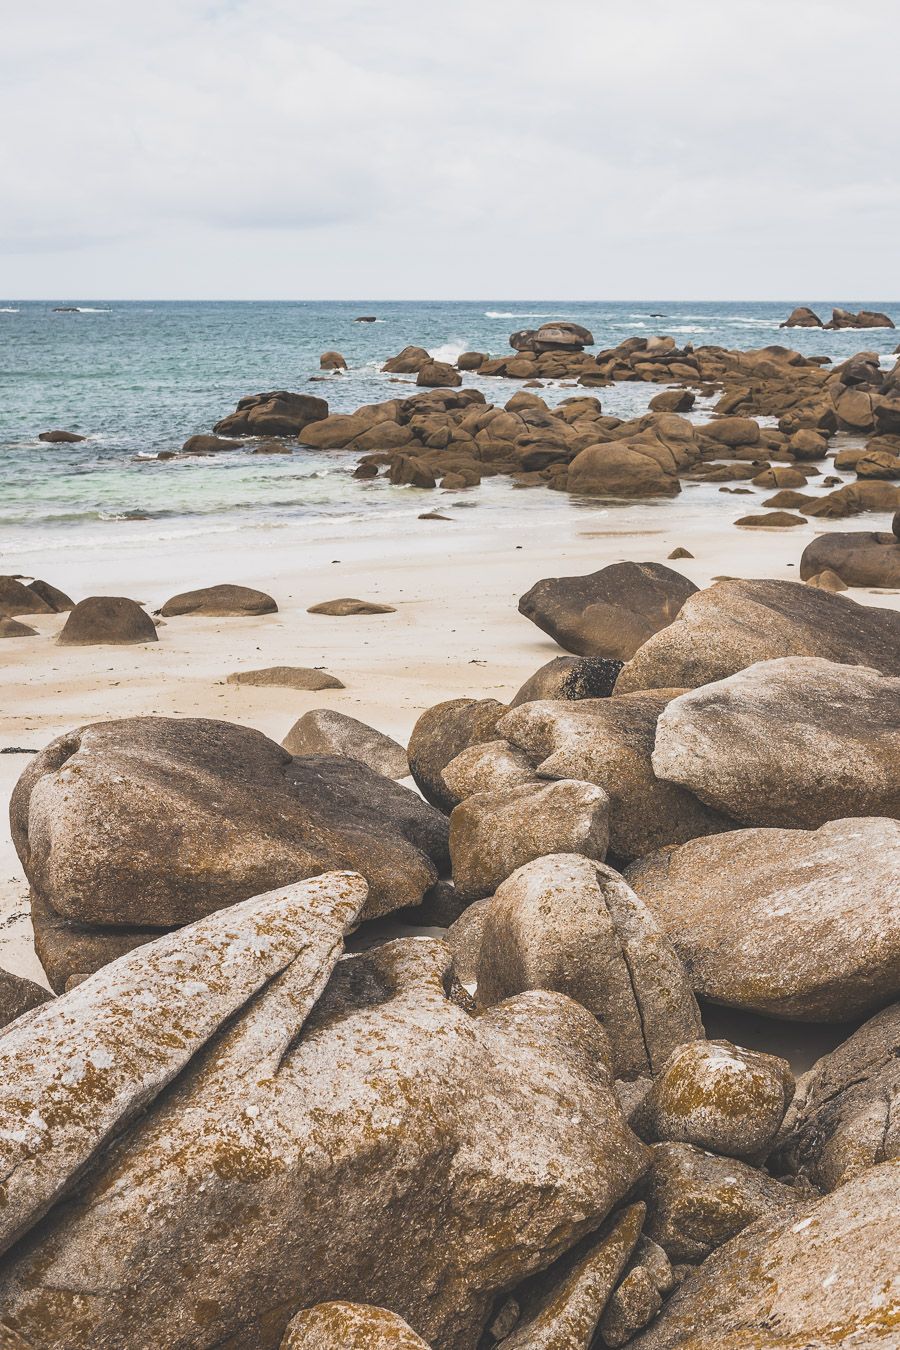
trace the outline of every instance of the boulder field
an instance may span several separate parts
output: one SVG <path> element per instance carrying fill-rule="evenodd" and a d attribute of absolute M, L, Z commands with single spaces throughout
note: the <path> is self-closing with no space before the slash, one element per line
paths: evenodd
<path fill-rule="evenodd" d="M 75 728 L 35 754 L 12 792 L 11 833 L 29 883 L 36 951 L 54 991 L 0 971 L 0 1346 L 14 1350 L 651 1350 L 848 1349 L 896 1345 L 900 1227 L 900 677 L 897 614 L 802 582 L 722 581 L 702 591 L 666 567 L 625 563 L 582 577 L 538 580 L 520 608 L 573 651 L 542 664 L 511 699 L 453 698 L 422 711 L 406 747 L 354 718 L 322 708 L 303 713 L 279 745 L 255 730 L 221 721 L 143 716 Z M 784 1055 L 784 1022 L 809 1024 L 828 1049 L 799 1077 Z M 243 672 L 254 683 L 306 688 L 317 672 L 275 667 Z M 335 618 L 367 611 L 346 599 L 318 607 Z M 717 1005 L 732 1017 L 726 1037 L 712 1030 Z"/>

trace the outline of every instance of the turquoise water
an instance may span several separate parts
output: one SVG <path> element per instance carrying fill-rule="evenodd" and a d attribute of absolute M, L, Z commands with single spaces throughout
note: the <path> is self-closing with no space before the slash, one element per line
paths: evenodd
<path fill-rule="evenodd" d="M 793 304 L 473 302 L 370 303 L 220 303 L 63 301 L 79 306 L 79 313 L 53 313 L 54 302 L 0 301 L 0 549 L 6 560 L 51 545 L 76 544 L 110 522 L 135 522 L 148 537 L 236 528 L 243 521 L 279 527 L 314 517 L 344 517 L 410 511 L 414 504 L 407 490 L 352 480 L 353 456 L 298 450 L 288 456 L 265 457 L 233 452 L 202 460 L 157 461 L 158 450 L 177 450 L 192 433 L 208 431 L 245 394 L 281 387 L 325 396 L 334 412 L 408 392 L 379 371 L 385 359 L 412 342 L 449 361 L 465 349 L 505 353 L 510 331 L 554 318 L 574 320 L 592 329 L 598 349 L 632 335 L 671 334 L 677 342 L 747 348 L 778 342 L 841 359 L 861 349 L 882 352 L 886 363 L 900 336 L 892 330 L 830 332 L 778 329 Z M 643 412 L 655 387 L 628 384 L 597 391 L 606 410 L 621 417 Z M 323 349 L 342 351 L 351 371 L 322 383 L 309 383 Z M 46 446 L 37 440 L 38 433 L 56 426 L 89 436 L 80 446 Z M 519 385 L 467 375 L 465 383 L 482 388 L 491 401 L 504 401 Z M 834 303 L 858 309 L 858 302 L 804 302 L 827 318 Z M 572 391 L 550 384 L 543 394 L 551 404 Z M 900 304 L 868 302 L 866 307 L 900 314 Z M 374 324 L 354 323 L 355 316 L 377 314 Z"/>

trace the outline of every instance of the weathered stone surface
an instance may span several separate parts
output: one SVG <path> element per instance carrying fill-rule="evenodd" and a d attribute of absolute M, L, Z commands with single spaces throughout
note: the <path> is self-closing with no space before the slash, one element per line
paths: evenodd
<path fill-rule="evenodd" d="M 0 1303 L 6 1320 L 48 1350 L 79 1344 L 101 1350 L 139 1344 L 143 1350 L 207 1350 L 224 1343 L 274 1350 L 296 1311 L 338 1298 L 393 1309 L 428 1343 L 474 1350 L 496 1295 L 548 1265 L 605 1219 L 642 1175 L 647 1154 L 622 1121 L 599 1050 L 595 1019 L 568 998 L 544 993 L 525 994 L 474 1019 L 446 998 L 447 948 L 422 939 L 391 943 L 338 964 L 305 1025 L 307 976 L 299 984 L 292 965 L 226 1025 L 85 1180 L 77 1207 L 58 1207 L 0 1273 Z M 67 1291 L 82 1291 L 75 1307 Z"/>
<path fill-rule="evenodd" d="M 808 585 L 836 593 L 847 589 L 846 583 L 834 571 L 827 569 L 805 579 Z"/>
<path fill-rule="evenodd" d="M 0 639 L 7 639 L 37 636 L 37 630 L 28 625 L 23 623 L 16 619 L 5 617 L 0 617 Z"/>
<path fill-rule="evenodd" d="M 17 975 L 4 969 L 0 969 L 0 1029 L 5 1027 L 23 1014 L 53 998 L 49 991 L 31 980 Z"/>
<path fill-rule="evenodd" d="M 631 1343 L 635 1350 L 742 1350 L 752 1347 L 768 1350 L 798 1350 L 801 1346 L 885 1348 L 895 1345 L 900 1288 L 895 1254 L 900 1246 L 900 1206 L 896 1205 L 900 1163 L 886 1163 L 851 1181 L 831 1195 L 788 1216 L 774 1216 L 741 1233 L 683 1282 L 651 1327 Z"/>
<path fill-rule="evenodd" d="M 345 617 L 349 616 L 382 614 L 396 612 L 393 606 L 351 598 L 341 598 L 319 603 L 308 608 L 307 613 Z"/>
<path fill-rule="evenodd" d="M 847 586 L 874 587 L 900 587 L 900 540 L 892 533 L 854 531 L 845 533 L 829 533 L 818 536 L 805 548 L 800 561 L 800 575 L 804 581 L 826 570 L 834 572 Z"/>
<path fill-rule="evenodd" d="M 450 852 L 454 885 L 462 898 L 471 901 L 492 894 L 500 883 L 525 864 L 549 854 L 576 853 L 602 861 L 607 851 L 609 832 L 609 800 L 605 792 L 593 784 L 565 779 L 547 783 L 536 780 L 510 788 L 476 793 L 455 806 L 450 819 Z"/>
<path fill-rule="evenodd" d="M 0 576 L 0 617 L 17 617 L 17 616 L 52 612 L 52 606 L 34 590 L 15 577 L 9 576 Z"/>
<path fill-rule="evenodd" d="M 158 612 L 164 617 L 168 617 L 188 614 L 216 617 L 260 615 L 277 612 L 278 606 L 274 599 L 262 591 L 234 584 L 220 584 L 176 595 L 166 602 Z"/>
<path fill-rule="evenodd" d="M 674 698 L 659 717 L 652 760 L 656 776 L 681 784 L 710 806 L 747 825 L 780 825 L 810 828 L 847 815 L 900 817 L 900 679 L 860 665 L 840 665 L 820 658 L 788 657 L 756 664 L 736 674 Z M 832 601 L 842 599 L 824 592 L 809 592 Z"/>
<path fill-rule="evenodd" d="M 738 1047 L 729 1042 L 698 1040 L 677 1046 L 656 1077 L 637 1114 L 637 1131 L 647 1140 L 689 1143 L 720 1154 L 752 1161 L 762 1161 L 771 1149 L 794 1093 L 795 1082 L 788 1063 L 778 1057 Z"/>
<path fill-rule="evenodd" d="M 521 687 L 509 703 L 510 708 L 529 702 L 548 699 L 570 701 L 591 698 L 609 697 L 623 663 L 619 660 L 595 657 L 559 656 L 540 667 Z"/>
<path fill-rule="evenodd" d="M 154 1100 L 226 1021 L 290 969 L 299 1029 L 342 952 L 342 934 L 354 922 L 366 899 L 366 882 L 353 873 L 333 873 L 244 901 L 122 958 L 0 1035 L 0 1165 L 4 1179 L 3 1203 L 0 1207 L 0 1252 L 8 1249 L 76 1182 L 87 1167 L 100 1161 L 112 1136 Z"/>
<path fill-rule="evenodd" d="M 780 1169 L 808 1175 L 814 1184 L 826 1190 L 834 1189 L 871 1166 L 900 1157 L 900 1003 L 896 1003 L 871 1018 L 836 1049 L 821 1059 L 801 1081 L 776 1162 Z"/>
<path fill-rule="evenodd" d="M 394 779 L 408 776 L 409 768 L 405 749 L 389 736 L 348 715 L 330 709 L 314 709 L 301 716 L 282 741 L 285 748 L 292 756 L 324 755 L 341 755 L 360 762 L 379 774 Z"/>
<path fill-rule="evenodd" d="M 638 1239 L 645 1211 L 643 1204 L 630 1205 L 610 1219 L 598 1235 L 594 1235 L 548 1271 L 535 1278 L 524 1299 L 521 1315 L 511 1334 L 500 1341 L 503 1350 L 589 1350 L 601 1315 Z"/>
<path fill-rule="evenodd" d="M 760 425 L 754 419 L 736 416 L 723 416 L 703 426 L 703 433 L 711 439 L 730 448 L 758 445 L 760 441 Z"/>
<path fill-rule="evenodd" d="M 81 601 L 74 606 L 56 640 L 61 645 L 126 645 L 159 641 L 153 619 L 134 600 L 124 597 L 94 596 Z"/>
<path fill-rule="evenodd" d="M 630 442 L 619 441 L 605 442 L 586 447 L 576 455 L 569 467 L 567 487 L 570 492 L 583 495 L 607 497 L 644 497 L 677 495 L 681 490 L 674 456 L 670 456 L 668 462 L 664 456 L 652 453 L 645 443 L 635 440 Z"/>
<path fill-rule="evenodd" d="M 198 434 L 188 437 L 181 447 L 181 455 L 208 455 L 242 448 L 245 443 L 239 440 L 204 434 Z"/>
<path fill-rule="evenodd" d="M 328 403 L 322 398 L 279 390 L 240 398 L 234 413 L 228 415 L 214 426 L 213 430 L 218 435 L 234 437 L 251 436 L 296 436 L 309 424 L 328 417 Z"/>
<path fill-rule="evenodd" d="M 853 818 L 831 821 L 817 830 L 749 829 L 696 840 L 640 860 L 626 870 L 626 881 L 657 915 L 685 966 L 696 992 L 713 1001 L 778 1017 L 812 1021 L 841 1021 L 873 1011 L 900 994 L 900 823 L 894 820 Z"/>
<path fill-rule="evenodd" d="M 196 719 L 136 718 L 91 725 L 57 739 L 32 760 L 17 784 L 10 803 L 13 838 L 32 888 L 58 918 L 76 927 L 79 939 L 85 926 L 162 929 L 186 923 L 250 896 L 337 866 L 361 871 L 371 886 L 366 918 L 417 902 L 447 864 L 447 821 L 410 790 L 345 757 L 315 756 L 297 759 L 256 731 L 226 723 Z M 69 974 L 89 969 L 79 951 L 77 963 L 47 972 L 60 988 Z"/>
<path fill-rule="evenodd" d="M 476 793 L 503 789 L 534 781 L 534 771 L 528 757 L 504 740 L 496 740 L 473 745 L 460 752 L 443 770 L 443 779 L 448 789 L 459 802 Z"/>
<path fill-rule="evenodd" d="M 761 1171 L 737 1160 L 717 1156 L 688 1144 L 667 1142 L 652 1146 L 653 1163 L 641 1190 L 647 1202 L 646 1233 L 662 1247 L 672 1262 L 700 1262 L 717 1247 L 760 1218 L 793 1210 L 799 1202 L 796 1191 Z"/>
<path fill-rule="evenodd" d="M 495 700 L 454 699 L 437 704 L 423 712 L 414 726 L 408 746 L 408 756 L 411 774 L 426 800 L 449 814 L 460 800 L 444 781 L 443 771 L 457 755 L 467 747 L 496 739 L 495 729 L 498 719 L 506 710 L 504 705 Z"/>
<path fill-rule="evenodd" d="M 900 676 L 900 613 L 859 604 L 845 597 L 807 588 L 802 583 L 772 580 L 723 580 L 687 600 L 673 623 L 649 639 L 626 665 L 615 686 L 618 693 L 650 688 L 695 688 L 729 676 L 751 664 L 784 656 L 821 657 L 833 662 L 866 665 Z"/>
<path fill-rule="evenodd" d="M 601 1319 L 600 1330 L 603 1344 L 614 1349 L 625 1345 L 635 1333 L 647 1325 L 660 1309 L 662 1302 L 661 1296 L 647 1271 L 643 1267 L 635 1266 L 625 1277 L 612 1296 Z"/>
<path fill-rule="evenodd" d="M 329 688 L 345 688 L 343 682 L 322 669 L 287 666 L 274 666 L 260 669 L 234 672 L 227 677 L 227 683 L 259 687 L 282 687 L 296 690 L 317 691 Z"/>
<path fill-rule="evenodd" d="M 648 638 L 673 621 L 686 600 L 697 591 L 697 587 L 682 575 L 660 564 L 624 562 L 613 564 L 587 576 L 542 579 L 519 599 L 519 611 L 566 649 L 579 655 L 628 660 Z"/>
<path fill-rule="evenodd" d="M 619 860 L 631 860 L 662 847 L 733 827 L 731 820 L 700 802 L 691 792 L 655 776 L 651 759 L 659 716 L 678 690 L 654 690 L 635 694 L 565 703 L 553 701 L 532 702 L 511 710 L 497 723 L 497 732 L 522 749 L 536 766 L 535 773 L 548 778 L 568 778 L 596 783 L 610 798 L 610 851 Z"/>
<path fill-rule="evenodd" d="M 462 383 L 461 376 L 454 366 L 448 363 L 430 359 L 421 365 L 417 374 L 416 385 L 423 387 L 459 387 Z"/>
<path fill-rule="evenodd" d="M 430 355 L 424 348 L 413 346 L 407 346 L 396 356 L 389 359 L 381 368 L 384 373 L 406 374 L 417 373 L 423 365 L 431 361 Z"/>
<path fill-rule="evenodd" d="M 431 1350 L 401 1317 L 383 1308 L 335 1301 L 320 1304 L 299 1313 L 293 1318 L 281 1343 L 280 1350 L 358 1350 Z"/>
<path fill-rule="evenodd" d="M 703 1035 L 699 1012 L 685 972 L 653 914 L 615 871 L 586 857 L 560 854 L 540 857 L 507 877 L 485 909 L 477 968 L 478 1000 L 488 1006 L 528 989 L 547 989 L 570 995 L 595 1015 L 609 1037 L 615 1077 L 660 1071 L 675 1046 Z"/>
<path fill-rule="evenodd" d="M 750 515 L 739 518 L 734 522 L 736 526 L 754 528 L 783 528 L 806 524 L 805 518 L 786 511 L 775 510 L 761 515 Z"/>

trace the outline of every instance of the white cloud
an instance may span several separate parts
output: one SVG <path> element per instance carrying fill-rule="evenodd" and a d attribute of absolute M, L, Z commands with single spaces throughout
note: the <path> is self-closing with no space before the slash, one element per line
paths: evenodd
<path fill-rule="evenodd" d="M 157 0 L 153 6 L 125 6 L 104 0 L 34 0 L 5 18 L 0 64 L 0 115 L 8 131 L 0 145 L 0 293 L 15 296 L 441 297 L 446 296 L 574 298 L 839 295 L 890 299 L 900 288 L 891 269 L 900 195 L 895 172 L 895 64 L 900 18 L 896 0 L 866 0 L 852 8 L 837 0 L 645 0 L 638 6 L 598 0 L 417 0 L 335 0 L 329 5 L 284 0 Z"/>

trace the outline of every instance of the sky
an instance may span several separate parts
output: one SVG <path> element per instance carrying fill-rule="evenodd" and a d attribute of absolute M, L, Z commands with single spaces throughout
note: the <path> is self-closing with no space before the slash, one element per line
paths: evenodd
<path fill-rule="evenodd" d="M 445 299 L 689 299 L 896 300 L 900 295 L 900 166 L 897 54 L 900 49 L 900 0 L 401 0 L 153 0 L 153 4 L 114 0 L 0 0 L 0 298 Z"/>

